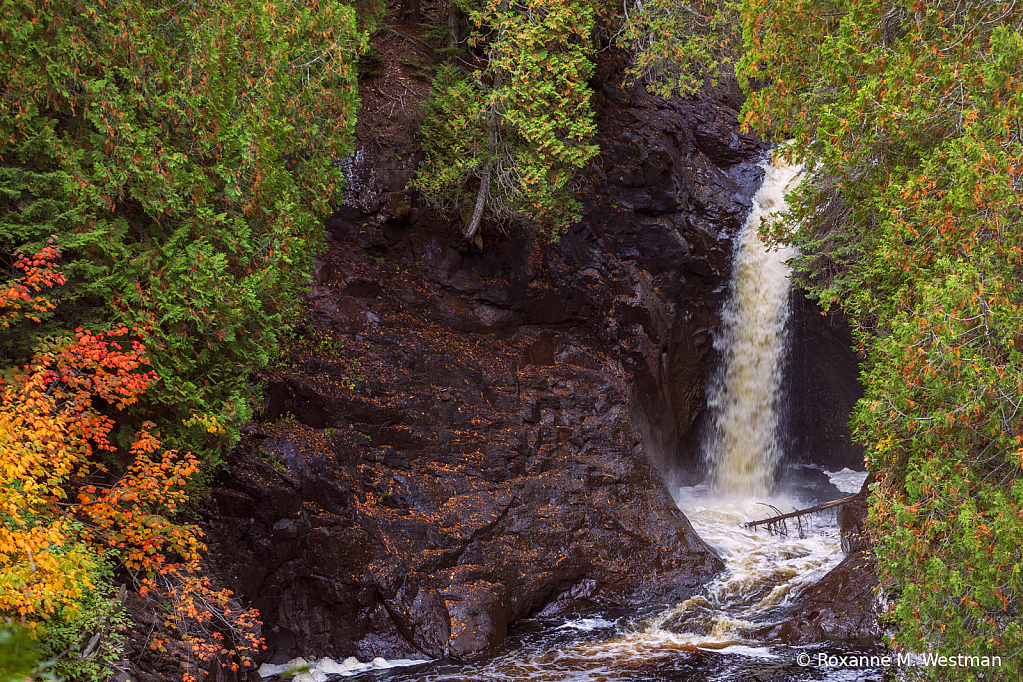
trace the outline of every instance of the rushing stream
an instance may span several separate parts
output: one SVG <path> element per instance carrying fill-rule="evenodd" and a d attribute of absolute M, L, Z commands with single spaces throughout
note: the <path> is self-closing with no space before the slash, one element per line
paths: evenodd
<path fill-rule="evenodd" d="M 722 357 L 721 369 L 708 386 L 708 401 L 713 429 L 704 448 L 709 480 L 702 485 L 674 490 L 677 503 L 700 536 L 719 553 L 727 568 L 694 596 L 677 605 L 655 605 L 644 611 L 585 613 L 520 622 L 497 653 L 474 665 L 434 661 L 395 670 L 382 660 L 372 673 L 366 664 L 333 674 L 385 676 L 394 682 L 491 681 L 568 682 L 672 682 L 712 680 L 882 680 L 885 672 L 878 668 L 850 668 L 821 664 L 820 654 L 876 653 L 812 647 L 795 648 L 764 643 L 755 631 L 793 616 L 791 606 L 800 592 L 834 567 L 843 557 L 834 513 L 803 519 L 800 530 L 783 537 L 741 528 L 743 523 L 772 516 L 775 508 L 784 511 L 808 507 L 858 489 L 866 474 L 848 471 L 830 472 L 807 466 L 788 479 L 800 482 L 799 492 L 788 496 L 775 492 L 776 470 L 782 460 L 777 407 L 786 332 L 788 285 L 787 251 L 768 252 L 756 236 L 761 220 L 784 208 L 784 196 L 799 182 L 801 167 L 767 163 L 764 184 L 755 197 L 753 209 L 737 240 L 731 294 L 722 311 L 722 326 L 714 342 Z"/>
<path fill-rule="evenodd" d="M 741 523 L 773 513 L 759 502 L 723 500 L 714 496 L 707 485 L 679 490 L 679 503 L 699 534 L 720 553 L 727 569 L 695 596 L 675 606 L 643 612 L 610 612 L 581 614 L 525 621 L 517 626 L 499 652 L 483 662 L 469 665 L 429 664 L 420 669 L 392 673 L 387 679 L 403 682 L 529 681 L 534 682 L 678 682 L 747 680 L 881 680 L 881 670 L 817 665 L 819 654 L 872 654 L 820 647 L 789 647 L 763 644 L 752 631 L 790 616 L 786 608 L 801 589 L 813 583 L 839 562 L 843 557 L 833 516 L 821 516 L 804 522 L 803 538 L 793 532 L 787 538 L 741 529 Z M 775 497 L 764 500 L 779 508 L 792 508 L 812 501 Z M 834 480 L 848 489 L 862 481 L 862 476 L 848 471 Z M 800 666 L 799 655 L 809 656 L 811 665 Z M 825 483 L 822 488 L 839 492 Z"/>

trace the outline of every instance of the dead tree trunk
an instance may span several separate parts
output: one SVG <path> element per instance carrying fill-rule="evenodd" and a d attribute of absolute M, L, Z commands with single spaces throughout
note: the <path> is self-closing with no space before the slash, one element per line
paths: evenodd
<path fill-rule="evenodd" d="M 419 24 L 422 19 L 420 3 L 420 0 L 402 0 L 402 12 L 405 19 L 414 24 Z"/>
<path fill-rule="evenodd" d="M 785 513 L 773 507 L 780 514 L 764 519 L 745 523 L 743 527 L 748 530 L 754 530 L 759 526 L 766 526 L 770 532 L 787 533 L 785 521 L 789 519 L 798 518 L 808 515 L 822 512 L 830 508 L 841 505 L 862 497 L 860 492 L 852 495 L 806 509 Z"/>
<path fill-rule="evenodd" d="M 479 226 L 489 189 L 490 176 L 492 171 L 493 165 L 488 162 L 484 169 L 480 182 L 480 186 L 473 213 L 469 222 L 465 229 L 464 235 L 467 241 L 472 241 L 476 233 Z"/>
<path fill-rule="evenodd" d="M 473 212 L 469 222 L 464 229 L 464 236 L 467 241 L 472 241 L 476 236 L 476 244 L 482 248 L 482 239 L 477 234 L 489 191 L 491 177 L 494 167 L 498 144 L 500 116 L 496 109 L 498 103 L 492 102 L 488 117 L 488 157 L 480 181 L 480 186 Z M 498 91 L 502 88 L 503 70 L 498 66 L 494 71 L 492 91 Z M 500 8 L 502 12 L 507 11 L 508 4 L 507 0 L 502 0 Z M 499 41 L 503 37 L 504 29 L 500 29 L 499 34 Z M 493 59 L 491 54 L 491 66 L 493 63 Z"/>

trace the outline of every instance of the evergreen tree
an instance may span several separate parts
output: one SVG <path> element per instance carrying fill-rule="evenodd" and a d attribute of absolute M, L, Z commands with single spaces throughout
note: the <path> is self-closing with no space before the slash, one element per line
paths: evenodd
<path fill-rule="evenodd" d="M 579 0 L 486 0 L 479 6 L 467 7 L 470 20 L 476 27 L 468 42 L 486 54 L 480 68 L 466 72 L 458 63 L 443 64 L 433 81 L 434 94 L 427 104 L 423 130 L 425 161 L 415 185 L 435 203 L 462 215 L 466 239 L 476 239 L 484 211 L 495 221 L 541 224 L 556 238 L 562 228 L 578 216 L 579 205 L 572 195 L 572 174 L 598 151 L 589 141 L 595 131 L 586 80 L 594 69 L 587 56 L 595 9 Z"/>
<path fill-rule="evenodd" d="M 796 272 L 825 306 L 838 306 L 855 316 L 858 341 L 869 357 L 863 377 L 867 392 L 852 416 L 856 435 L 868 448 L 870 469 L 877 473 L 870 514 L 882 581 L 893 589 L 890 618 L 898 627 L 896 645 L 914 650 L 935 649 L 938 653 L 1001 656 L 1004 666 L 992 670 L 930 669 L 932 677 L 1019 680 L 1023 594 L 1023 363 L 1020 306 L 1023 302 L 1023 120 L 1023 7 L 987 0 L 969 3 L 796 0 L 786 4 L 747 0 L 744 12 L 745 52 L 739 78 L 767 85 L 751 93 L 745 111 L 747 125 L 770 130 L 778 141 L 792 136 L 789 153 L 810 163 L 812 178 L 793 197 L 791 221 L 773 236 L 798 225 Z"/>
<path fill-rule="evenodd" d="M 94 0 L 3 0 L 0 61 L 0 253 L 38 250 L 50 234 L 57 236 L 69 282 L 53 299 L 75 303 L 58 307 L 64 317 L 44 319 L 44 326 L 12 326 L 2 340 L 8 362 L 26 357 L 39 338 L 80 326 L 100 328 L 115 320 L 150 329 L 145 340 L 159 378 L 135 413 L 134 424 L 148 417 L 159 423 L 170 446 L 203 450 L 212 458 L 232 441 L 250 412 L 248 370 L 265 362 L 280 336 L 321 241 L 320 218 L 329 210 L 343 179 L 333 163 L 350 151 L 357 101 L 354 63 L 367 42 L 352 8 L 334 0 L 298 3 L 233 0 L 217 4 Z M 227 427 L 226 436 L 183 425 L 211 416 Z"/>
<path fill-rule="evenodd" d="M 741 47 L 741 33 L 739 29 L 739 3 L 728 0 L 695 0 L 684 2 L 673 0 L 648 0 L 622 4 L 621 31 L 618 42 L 633 51 L 634 61 L 629 73 L 641 80 L 649 91 L 664 97 L 679 94 L 692 94 L 709 82 L 713 85 L 717 79 L 730 74 L 733 62 Z"/>

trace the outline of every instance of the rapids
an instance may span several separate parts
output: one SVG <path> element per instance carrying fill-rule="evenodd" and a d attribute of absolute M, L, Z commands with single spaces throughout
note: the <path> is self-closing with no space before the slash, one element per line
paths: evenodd
<path fill-rule="evenodd" d="M 639 612 L 613 611 L 534 619 L 519 623 L 496 655 L 477 663 L 460 665 L 443 663 L 429 664 L 419 670 L 400 672 L 386 678 L 398 682 L 685 682 L 748 679 L 841 681 L 882 679 L 883 671 L 877 668 L 848 668 L 798 664 L 800 653 L 815 661 L 819 653 L 848 655 L 855 652 L 817 647 L 788 647 L 760 642 L 752 631 L 787 618 L 794 597 L 836 565 L 843 557 L 833 515 L 823 515 L 804 521 L 802 538 L 796 531 L 785 537 L 741 529 L 742 523 L 774 513 L 759 502 L 723 499 L 713 496 L 707 485 L 678 490 L 679 504 L 697 531 L 725 560 L 726 570 L 696 595 L 676 605 Z M 807 506 L 816 501 L 774 497 L 764 501 L 786 511 Z"/>

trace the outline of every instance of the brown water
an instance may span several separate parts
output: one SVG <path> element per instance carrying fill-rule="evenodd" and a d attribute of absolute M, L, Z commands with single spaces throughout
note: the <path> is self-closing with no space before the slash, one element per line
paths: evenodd
<path fill-rule="evenodd" d="M 720 553 L 727 569 L 695 596 L 676 605 L 629 611 L 608 611 L 529 620 L 517 625 L 503 647 L 490 658 L 471 664 L 429 663 L 421 669 L 391 672 L 386 679 L 404 682 L 520 681 L 525 682 L 686 682 L 698 680 L 882 680 L 882 669 L 817 666 L 819 653 L 849 655 L 853 651 L 822 648 L 797 648 L 772 645 L 758 640 L 750 631 L 789 617 L 794 597 L 842 560 L 834 518 L 820 517 L 804 528 L 804 536 L 781 537 L 741 529 L 740 523 L 765 516 L 765 507 L 755 502 L 740 502 L 713 497 L 706 486 L 679 490 L 680 505 L 700 535 Z M 807 503 L 803 501 L 775 497 L 767 501 L 783 510 Z M 800 653 L 812 657 L 810 666 L 798 665 Z"/>
<path fill-rule="evenodd" d="M 757 236 L 761 222 L 786 209 L 785 195 L 797 186 L 802 176 L 802 166 L 786 164 L 778 159 L 765 165 L 765 179 L 754 197 L 752 209 L 736 241 L 730 292 L 721 312 L 721 325 L 715 336 L 714 345 L 721 355 L 721 366 L 708 384 L 708 406 L 713 427 L 705 445 L 705 455 L 714 489 L 719 496 L 737 499 L 761 497 L 771 492 L 776 467 L 781 458 L 778 434 L 778 410 L 781 369 L 784 358 L 790 282 L 787 260 L 796 254 L 794 248 L 769 251 Z"/>

